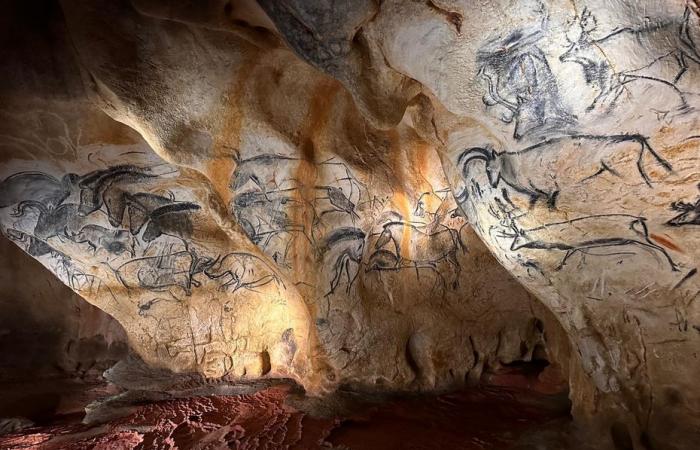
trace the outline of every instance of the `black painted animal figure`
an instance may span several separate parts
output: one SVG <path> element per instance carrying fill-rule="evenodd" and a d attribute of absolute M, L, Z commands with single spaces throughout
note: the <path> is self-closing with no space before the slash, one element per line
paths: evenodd
<path fill-rule="evenodd" d="M 234 198 L 233 203 L 233 209 L 243 209 L 257 206 L 276 207 L 280 205 L 295 204 L 301 203 L 290 194 L 298 190 L 295 188 L 290 188 L 271 191 L 250 191 L 237 194 Z"/>
<path fill-rule="evenodd" d="M 18 230 L 12 229 L 7 229 L 7 237 L 16 242 L 28 243 L 25 251 L 30 255 L 34 257 L 39 257 L 56 251 L 45 242 Z"/>
<path fill-rule="evenodd" d="M 152 213 L 159 208 L 175 203 L 174 197 L 169 197 L 148 193 L 137 193 L 133 194 L 126 194 L 125 200 L 130 232 L 134 235 L 138 234 L 143 226 L 147 223 Z"/>
<path fill-rule="evenodd" d="M 260 191 L 247 192 L 236 195 L 232 203 L 232 209 L 237 221 L 251 241 L 260 247 L 276 261 L 281 264 L 285 263 L 287 252 L 295 233 L 304 233 L 304 226 L 294 222 L 287 212 L 291 208 L 297 207 L 301 202 L 290 195 L 298 189 L 295 188 L 264 192 Z"/>
<path fill-rule="evenodd" d="M 204 273 L 211 279 L 216 279 L 225 278 L 225 281 L 219 286 L 219 290 L 226 291 L 230 288 L 235 292 L 240 289 L 244 289 L 253 290 L 273 282 L 280 285 L 284 286 L 281 279 L 277 276 L 272 268 L 260 258 L 249 253 L 243 252 L 232 252 L 216 260 L 211 265 L 204 269 Z M 258 274 L 259 268 L 264 268 L 264 274 Z"/>
<path fill-rule="evenodd" d="M 40 172 L 19 172 L 8 177 L 0 183 L 0 209 L 9 206 L 25 201 L 29 200 L 37 202 L 43 205 L 47 208 L 55 208 L 68 198 L 72 192 L 77 190 L 77 184 L 80 178 L 77 174 L 71 173 L 64 175 L 60 180 L 50 175 Z"/>
<path fill-rule="evenodd" d="M 422 218 L 422 220 L 430 220 L 434 222 L 439 222 L 444 216 L 458 217 L 454 214 L 454 210 L 449 210 L 450 202 L 446 201 L 451 194 L 451 189 L 443 189 L 435 191 L 422 192 L 416 201 L 412 212 L 413 216 Z"/>
<path fill-rule="evenodd" d="M 194 276 L 201 273 L 216 261 L 207 257 L 198 257 L 194 251 L 179 251 L 155 256 L 138 258 L 125 263 L 116 269 L 115 273 L 120 282 L 128 289 L 141 288 L 157 292 L 166 291 L 176 287 L 182 289 L 187 296 L 191 295 L 192 287 L 198 287 L 202 284 Z"/>
<path fill-rule="evenodd" d="M 665 223 L 671 226 L 678 227 L 688 225 L 700 225 L 700 196 L 694 204 L 680 201 L 671 203 L 671 209 L 680 213 Z"/>
<path fill-rule="evenodd" d="M 564 251 L 565 254 L 557 270 L 561 269 L 570 257 L 577 253 L 592 255 L 591 250 L 605 248 L 627 246 L 638 246 L 659 253 L 668 263 L 672 271 L 679 271 L 676 264 L 665 249 L 651 240 L 645 218 L 626 214 L 604 214 L 579 217 L 566 221 L 545 224 L 541 226 L 528 229 L 519 229 L 514 222 L 511 226 L 514 233 L 509 236 L 513 238 L 510 248 L 511 252 L 521 249 L 527 249 Z"/>
<path fill-rule="evenodd" d="M 102 195 L 102 201 L 104 205 L 110 225 L 114 227 L 120 227 L 125 226 L 124 219 L 125 212 L 133 213 L 135 207 L 141 207 L 145 213 L 150 214 L 157 206 L 153 205 L 163 206 L 166 204 L 175 202 L 174 198 L 169 198 L 147 193 L 138 192 L 134 193 L 133 190 L 144 188 L 138 183 L 126 183 L 116 182 L 109 185 Z M 168 202 L 160 201 L 167 198 Z"/>
<path fill-rule="evenodd" d="M 423 192 L 419 197 L 416 202 L 413 212 L 413 215 L 417 217 L 425 217 L 428 212 L 426 210 L 426 203 L 423 198 L 428 198 L 435 195 L 431 192 Z"/>
<path fill-rule="evenodd" d="M 272 180 L 277 173 L 293 173 L 292 167 L 300 162 L 299 158 L 281 155 L 271 154 L 262 154 L 246 159 L 240 160 L 232 175 L 230 187 L 234 192 L 240 190 L 247 182 L 252 182 L 260 189 L 264 191 L 277 189 L 277 183 Z M 268 175 L 267 179 L 264 175 Z"/>
<path fill-rule="evenodd" d="M 544 53 L 537 45 L 544 33 L 540 27 L 529 29 L 519 29 L 504 38 L 488 42 L 478 52 L 479 76 L 486 80 L 488 92 L 483 98 L 483 102 L 489 107 L 498 105 L 505 109 L 500 119 L 507 124 L 515 120 L 514 139 L 520 139 L 529 135 L 542 135 L 553 130 L 561 132 L 575 126 L 576 118 L 568 110 L 562 101 L 556 79 Z"/>
<path fill-rule="evenodd" d="M 232 203 L 232 208 L 236 217 L 250 238 L 257 244 L 264 236 L 285 231 L 301 231 L 304 227 L 293 222 L 285 210 L 300 203 L 300 201 L 292 197 L 290 193 L 297 190 L 294 188 L 267 192 L 259 191 L 246 192 L 236 195 Z"/>
<path fill-rule="evenodd" d="M 569 163 L 584 158 L 593 172 L 589 175 L 569 182 L 578 183 L 607 171 L 616 176 L 621 176 L 615 169 L 612 157 L 623 151 L 627 150 L 630 143 L 638 145 L 637 169 L 644 182 L 650 187 L 652 183 L 644 167 L 644 155 L 648 152 L 661 167 L 667 171 L 672 171 L 671 164 L 653 150 L 644 136 L 629 134 L 619 135 L 573 135 L 551 138 L 516 152 L 497 152 L 493 149 L 478 147 L 467 149 L 460 154 L 457 162 L 462 168 L 463 177 L 467 180 L 469 165 L 474 161 L 480 160 L 485 162 L 488 179 L 491 186 L 495 189 L 502 182 L 514 190 L 529 197 L 532 205 L 539 199 L 545 200 L 549 207 L 555 207 L 561 189 L 556 171 L 559 167 L 559 162 Z"/>
<path fill-rule="evenodd" d="M 369 257 L 368 270 L 395 270 L 409 268 L 414 268 L 418 278 L 419 274 L 418 269 L 424 268 L 434 270 L 438 275 L 437 264 L 444 260 L 455 269 L 455 278 L 452 284 L 455 289 L 457 287 L 461 268 L 457 255 L 459 249 L 466 253 L 466 247 L 461 240 L 458 231 L 441 225 L 435 230 L 427 232 L 421 229 L 420 225 L 398 221 L 392 221 L 383 225 L 383 231 L 379 234 L 374 246 L 375 252 Z M 402 244 L 403 239 L 407 232 L 410 239 L 408 248 Z"/>
<path fill-rule="evenodd" d="M 157 208 L 150 214 L 149 219 L 142 236 L 143 242 L 150 242 L 164 234 L 180 238 L 184 240 L 191 237 L 193 230 L 192 213 L 200 209 L 199 205 L 189 202 L 180 202 L 170 204 Z"/>
<path fill-rule="evenodd" d="M 346 280 L 346 286 L 345 290 L 348 294 L 358 276 L 363 254 L 365 239 L 365 234 L 361 229 L 350 227 L 342 227 L 331 231 L 318 248 L 318 261 L 332 261 L 333 274 L 330 284 L 330 289 L 326 296 L 332 295 L 336 290 L 340 284 L 344 275 Z"/>
<path fill-rule="evenodd" d="M 332 209 L 323 210 L 318 216 L 320 218 L 327 214 L 337 212 L 345 213 L 350 215 L 354 219 L 360 217 L 356 214 L 355 209 L 356 205 L 346 196 L 342 189 L 334 186 L 316 186 L 314 189 L 324 191 L 326 195 L 325 197 L 316 197 L 316 200 L 328 200 Z"/>
<path fill-rule="evenodd" d="M 319 163 L 322 172 L 330 177 L 334 183 L 343 188 L 349 193 L 345 196 L 356 204 L 361 204 L 363 197 L 369 197 L 369 192 L 366 185 L 358 179 L 348 165 L 340 159 L 336 157 L 332 157 Z"/>
<path fill-rule="evenodd" d="M 69 234 L 75 230 L 79 230 L 82 225 L 87 220 L 78 214 L 80 205 L 74 204 L 62 204 L 55 208 L 46 206 L 40 202 L 31 200 L 27 200 L 19 203 L 12 215 L 15 217 L 23 217 L 28 209 L 33 209 L 38 212 L 38 217 L 32 233 L 34 237 L 43 241 L 53 237 L 70 237 Z"/>
<path fill-rule="evenodd" d="M 107 198 L 109 201 L 108 215 L 111 225 L 116 227 L 121 225 L 125 206 L 124 193 L 120 187 L 136 183 L 140 183 L 150 179 L 157 179 L 160 175 L 154 173 L 150 167 L 140 167 L 132 165 L 120 165 L 101 170 L 92 172 L 82 177 L 79 182 L 80 192 L 81 214 L 87 215 L 101 208 Z"/>
<path fill-rule="evenodd" d="M 618 99 L 625 90 L 625 85 L 634 81 L 648 81 L 664 85 L 674 90 L 681 100 L 683 106 L 687 106 L 685 94 L 675 86 L 689 68 L 689 63 L 700 64 L 700 54 L 692 36 L 690 22 L 692 15 L 690 8 L 686 7 L 681 19 L 655 23 L 647 23 L 637 26 L 618 28 L 605 35 L 595 37 L 598 26 L 596 19 L 588 9 L 584 8 L 582 14 L 574 20 L 566 35 L 569 46 L 559 59 L 563 62 L 571 62 L 581 65 L 586 82 L 599 91 L 588 110 L 603 105 L 608 109 L 614 107 Z M 638 55 L 645 56 L 648 60 L 637 67 L 630 67 L 628 54 L 619 49 L 634 49 Z M 663 76 L 660 68 L 655 71 L 650 70 L 658 63 L 662 66 L 676 65 L 677 70 L 668 77 Z"/>
<path fill-rule="evenodd" d="M 120 255 L 126 251 L 133 257 L 135 255 L 134 244 L 134 240 L 128 231 L 124 230 L 113 230 L 94 224 L 90 224 L 85 226 L 77 233 L 70 236 L 70 239 L 77 243 L 87 243 L 94 252 L 99 249 L 103 249 L 112 254 L 116 255 Z"/>

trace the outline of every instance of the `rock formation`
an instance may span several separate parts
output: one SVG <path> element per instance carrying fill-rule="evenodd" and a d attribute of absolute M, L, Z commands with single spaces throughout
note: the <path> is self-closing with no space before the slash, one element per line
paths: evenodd
<path fill-rule="evenodd" d="M 430 1 L 266 1 L 64 0 L 37 11 L 28 6 L 12 5 L 3 20 L 8 40 L 2 43 L 0 217 L 2 232 L 89 302 L 111 315 L 125 328 L 131 347 L 151 366 L 219 378 L 290 377 L 312 394 L 324 394 L 344 385 L 375 391 L 439 391 L 478 381 L 483 371 L 543 358 L 560 367 L 569 384 L 575 419 L 602 430 L 616 448 L 692 448 L 700 426 L 697 347 L 700 340 L 699 211 L 700 193 L 700 29 L 697 4 L 690 0 L 623 2 L 619 0 Z"/>

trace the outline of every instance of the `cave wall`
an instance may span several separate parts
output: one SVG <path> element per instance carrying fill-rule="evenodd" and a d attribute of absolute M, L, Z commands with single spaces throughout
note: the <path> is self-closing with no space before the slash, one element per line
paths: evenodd
<path fill-rule="evenodd" d="M 697 241 L 699 33 L 695 2 L 506 1 L 350 2 L 341 7 L 322 1 L 166 3 L 156 0 L 105 2 L 66 0 L 37 14 L 18 6 L 8 27 L 16 41 L 3 45 L 8 81 L 1 92 L 3 148 L 0 221 L 3 232 L 89 301 L 122 323 L 136 351 L 150 364 L 215 377 L 294 377 L 311 392 L 325 392 L 345 383 L 378 389 L 440 389 L 479 379 L 482 369 L 529 359 L 544 346 L 568 376 L 576 418 L 604 428 L 619 446 L 682 448 L 698 430 L 700 393 L 695 386 L 698 310 Z"/>
<path fill-rule="evenodd" d="M 534 299 L 496 263 L 468 225 L 453 199 L 434 150 L 407 125 L 381 131 L 366 120 L 342 85 L 305 64 L 279 42 L 259 47 L 234 34 L 204 28 L 193 35 L 190 25 L 148 17 L 127 4 L 104 6 L 116 9 L 108 16 L 100 5 L 65 5 L 67 25 L 74 19 L 86 26 L 76 27 L 77 56 L 67 46 L 59 50 L 74 58 L 101 42 L 121 48 L 104 48 L 60 75 L 71 83 L 81 74 L 85 89 L 42 92 L 29 85 L 24 96 L 16 86 L 5 94 L 9 105 L 35 98 L 37 106 L 10 115 L 4 125 L 8 136 L 2 179 L 4 232 L 78 293 L 116 318 L 128 332 L 132 346 L 149 363 L 178 371 L 199 371 L 210 377 L 291 376 L 313 392 L 348 383 L 375 389 L 440 389 L 478 380 L 483 369 L 531 358 L 536 349 L 545 348 L 543 320 L 532 311 Z M 9 63 L 11 70 L 36 73 L 35 83 L 42 84 L 33 62 Z M 114 118 L 129 125 L 142 136 L 104 115 L 91 100 Z M 127 30 L 141 30 L 146 36 L 128 35 Z"/>
<path fill-rule="evenodd" d="M 1 261 L 0 280 L 2 291 L 0 302 L 0 376 L 1 382 L 38 382 L 43 378 L 65 378 L 97 375 L 127 353 L 127 338 L 120 325 L 101 310 L 91 305 L 62 283 L 50 272 L 6 238 L 0 236 L 0 252 L 3 256 Z"/>

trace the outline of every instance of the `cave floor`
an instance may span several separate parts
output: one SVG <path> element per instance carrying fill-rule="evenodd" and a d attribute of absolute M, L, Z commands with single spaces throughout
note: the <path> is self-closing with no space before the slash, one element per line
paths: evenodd
<path fill-rule="evenodd" d="M 136 402 L 130 406 L 124 416 L 89 425 L 81 422 L 81 415 L 59 416 L 40 425 L 0 437 L 0 448 L 5 449 L 215 449 L 382 449 L 502 449 L 569 448 L 562 440 L 571 439 L 567 431 L 570 425 L 567 396 L 539 392 L 518 387 L 482 387 L 435 396 L 381 396 L 344 391 L 322 399 L 305 398 L 296 387 L 285 384 L 274 384 L 249 394 L 194 396 L 154 402 Z"/>

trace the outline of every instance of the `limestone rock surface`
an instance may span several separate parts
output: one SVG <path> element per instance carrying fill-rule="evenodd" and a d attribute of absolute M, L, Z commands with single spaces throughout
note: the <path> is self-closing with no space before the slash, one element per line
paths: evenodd
<path fill-rule="evenodd" d="M 38 12 L 19 4 L 8 9 L 0 64 L 6 80 L 0 88 L 0 222 L 4 234 L 41 262 L 74 291 L 115 318 L 125 328 L 132 346 L 150 365 L 217 378 L 291 377 L 312 393 L 328 392 L 342 385 L 375 390 L 441 390 L 480 380 L 482 373 L 542 359 L 558 366 L 568 381 L 576 419 L 604 430 L 617 448 L 691 448 L 700 428 L 699 360 L 700 225 L 700 29 L 697 4 L 691 0 L 461 1 L 213 1 L 201 2 L 63 0 Z"/>

